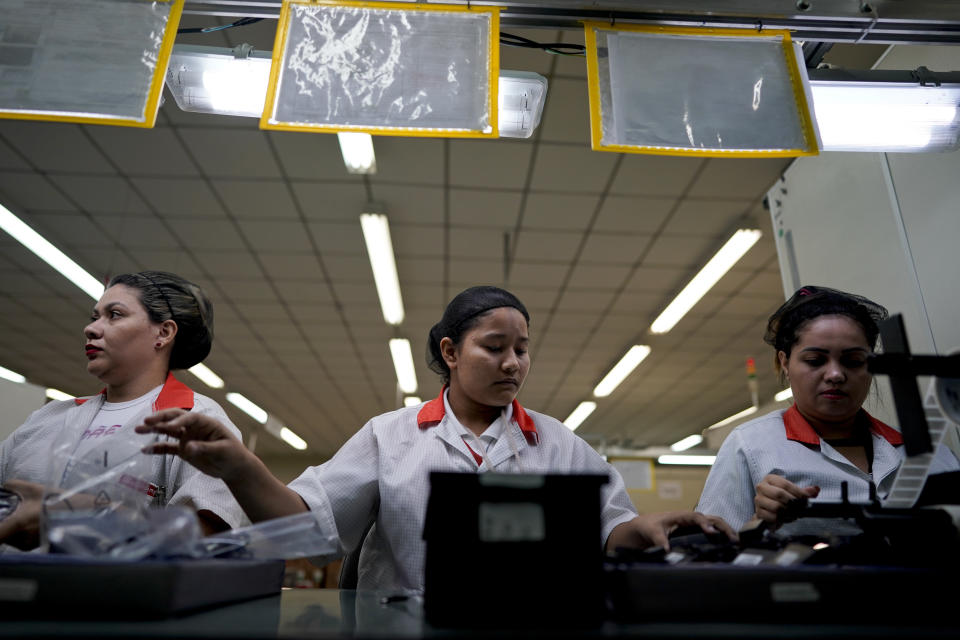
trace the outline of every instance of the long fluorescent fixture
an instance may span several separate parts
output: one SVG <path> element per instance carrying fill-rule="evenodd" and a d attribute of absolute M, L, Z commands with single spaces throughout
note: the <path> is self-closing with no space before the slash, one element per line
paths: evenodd
<path fill-rule="evenodd" d="M 662 334 L 671 330 L 686 314 L 761 237 L 761 231 L 756 229 L 739 229 L 707 263 L 655 320 L 650 327 L 651 333 Z"/>
<path fill-rule="evenodd" d="M 673 465 L 691 465 L 710 466 L 715 462 L 716 456 L 712 455 L 668 455 L 660 455 L 657 460 L 658 464 Z"/>
<path fill-rule="evenodd" d="M 670 448 L 673 451 L 683 451 L 698 445 L 703 441 L 703 437 L 698 434 L 693 434 L 671 445 Z"/>
<path fill-rule="evenodd" d="M 406 396 L 403 400 L 405 407 L 417 406 L 422 403 L 422 399 L 417 396 Z"/>
<path fill-rule="evenodd" d="M 404 393 L 411 394 L 417 392 L 417 382 L 409 339 L 390 339 L 389 346 L 400 390 Z"/>
<path fill-rule="evenodd" d="M 562 423 L 572 431 L 576 430 L 596 408 L 596 403 L 591 401 L 584 401 L 579 404 Z"/>
<path fill-rule="evenodd" d="M 220 389 L 225 386 L 224 381 L 210 369 L 202 363 L 198 363 L 187 370 L 194 375 L 211 388 Z"/>
<path fill-rule="evenodd" d="M 731 423 L 741 418 L 751 415 L 757 411 L 757 407 L 751 406 L 746 409 L 728 417 L 706 428 L 708 429 L 712 429 L 721 427 Z"/>
<path fill-rule="evenodd" d="M 58 401 L 74 399 L 76 397 L 61 391 L 55 388 L 47 388 L 45 392 L 46 397 L 53 400 L 60 400 Z"/>
<path fill-rule="evenodd" d="M 15 383 L 25 383 L 26 379 L 23 375 L 8 369 L 0 366 L 0 378 L 6 379 Z"/>
<path fill-rule="evenodd" d="M 0 227 L 27 248 L 81 289 L 95 300 L 99 300 L 104 290 L 104 285 L 22 221 L 0 203 Z"/>
<path fill-rule="evenodd" d="M 781 391 L 774 395 L 774 400 L 778 402 L 787 400 L 793 397 L 792 388 L 788 388 Z"/>
<path fill-rule="evenodd" d="M 824 151 L 918 152 L 951 150 L 960 146 L 960 72 L 932 72 L 922 67 L 914 71 L 886 70 L 857 71 L 849 70 L 810 70 L 810 87 Z"/>
<path fill-rule="evenodd" d="M 257 421 L 263 424 L 267 423 L 268 413 L 263 409 L 239 393 L 231 392 L 225 396 L 228 401 Z"/>
<path fill-rule="evenodd" d="M 404 318 L 404 310 L 387 216 L 379 213 L 364 213 L 359 216 L 384 320 L 390 325 L 400 325 Z"/>
<path fill-rule="evenodd" d="M 606 375 L 597 385 L 592 393 L 596 397 L 604 397 L 609 396 L 624 379 L 648 356 L 651 351 L 651 347 L 644 345 L 633 345 L 621 359 Z"/>
<path fill-rule="evenodd" d="M 289 445 L 298 450 L 305 450 L 307 447 L 307 443 L 295 433 L 287 427 L 282 427 L 280 431 L 280 438 Z"/>
<path fill-rule="evenodd" d="M 376 163 L 372 137 L 369 133 L 355 132 L 339 132 L 337 136 L 344 163 L 349 174 L 376 174 Z"/>

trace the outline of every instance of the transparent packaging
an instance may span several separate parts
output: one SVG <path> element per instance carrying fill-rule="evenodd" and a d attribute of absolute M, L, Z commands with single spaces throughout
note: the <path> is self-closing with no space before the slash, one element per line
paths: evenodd
<path fill-rule="evenodd" d="M 70 121 L 108 120 L 112 123 L 152 126 L 161 89 L 165 46 L 173 43 L 167 28 L 175 29 L 182 1 L 150 2 L 133 0 L 0 0 L 0 116 L 29 117 L 33 115 Z"/>
<path fill-rule="evenodd" d="M 205 553 L 212 556 L 240 557 L 262 559 L 286 559 L 306 557 L 328 556 L 335 553 L 338 548 L 337 537 L 325 529 L 314 513 L 305 512 L 293 515 L 270 520 L 246 527 L 235 529 L 204 539 Z"/>
<path fill-rule="evenodd" d="M 498 71 L 495 43 L 491 42 L 497 17 L 495 10 L 458 11 L 416 6 L 401 10 L 362 6 L 292 3 L 286 4 L 286 28 L 281 17 L 281 31 L 286 37 L 276 47 L 282 54 L 273 62 L 277 76 L 272 102 L 268 95 L 268 115 L 261 124 L 302 128 L 353 128 L 375 132 L 401 131 L 413 135 L 427 135 L 426 131 L 486 134 L 495 137 L 495 106 L 492 99 Z"/>

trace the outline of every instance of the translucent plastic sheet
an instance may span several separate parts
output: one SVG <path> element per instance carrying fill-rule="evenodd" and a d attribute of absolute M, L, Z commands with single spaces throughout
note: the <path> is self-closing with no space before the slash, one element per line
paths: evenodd
<path fill-rule="evenodd" d="M 804 155 L 817 153 L 817 143 L 801 75 L 787 36 L 741 36 L 618 30 L 588 25 L 588 42 L 595 40 L 595 49 L 591 52 L 591 109 L 595 149 L 693 155 Z"/>
<path fill-rule="evenodd" d="M 306 130 L 352 128 L 373 133 L 485 137 L 496 137 L 496 85 L 498 74 L 498 49 L 491 40 L 498 29 L 498 12 L 493 8 L 435 7 L 387 5 L 391 8 L 295 3 L 285 4 L 280 23 L 265 117 L 260 121 L 263 128 Z"/>
<path fill-rule="evenodd" d="M 184 0 L 152 1 L 134 0 L 0 0 L 0 117 L 8 117 L 153 127 L 166 64 Z"/>

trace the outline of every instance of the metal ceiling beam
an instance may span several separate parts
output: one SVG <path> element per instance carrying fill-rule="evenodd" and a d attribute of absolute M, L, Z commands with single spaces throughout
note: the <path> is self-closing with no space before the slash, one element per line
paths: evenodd
<path fill-rule="evenodd" d="M 829 42 L 888 44 L 960 44 L 960 0 L 784 0 L 681 0 L 659 1 L 613 0 L 590 2 L 568 0 L 495 2 L 491 1 L 442 0 L 447 4 L 486 6 L 501 6 L 501 24 L 515 27 L 575 29 L 584 20 L 606 20 L 625 23 L 760 29 L 790 29 L 796 39 Z M 277 18 L 282 3 L 250 0 L 185 0 L 186 14 L 238 17 Z"/>

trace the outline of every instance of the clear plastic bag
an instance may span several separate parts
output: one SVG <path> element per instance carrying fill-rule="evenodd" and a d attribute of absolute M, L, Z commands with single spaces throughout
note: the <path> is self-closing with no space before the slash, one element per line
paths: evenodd
<path fill-rule="evenodd" d="M 239 557 L 262 559 L 285 559 L 307 557 L 327 556 L 335 553 L 338 548 L 336 536 L 325 530 L 318 518 L 312 511 L 270 520 L 246 527 L 235 529 L 203 539 L 210 556 Z"/>

